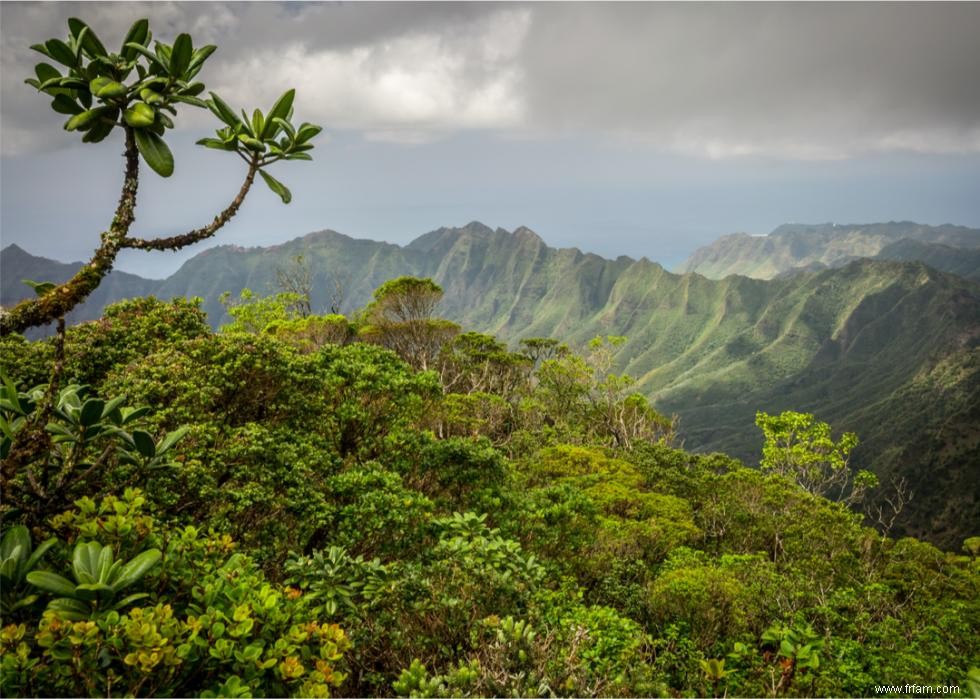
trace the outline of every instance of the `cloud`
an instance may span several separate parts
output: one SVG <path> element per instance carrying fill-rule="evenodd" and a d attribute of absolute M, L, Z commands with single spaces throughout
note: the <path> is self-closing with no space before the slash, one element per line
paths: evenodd
<path fill-rule="evenodd" d="M 36 60 L 27 45 L 63 33 L 67 16 L 87 18 L 109 45 L 117 43 L 134 18 L 148 14 L 158 35 L 170 41 L 178 31 L 190 30 L 198 43 L 220 44 L 202 77 L 233 104 L 269 106 L 285 86 L 298 87 L 297 116 L 329 127 L 361 131 L 367 139 L 407 144 L 422 143 L 462 130 L 492 130 L 505 137 L 544 138 L 582 134 L 714 159 L 754 156 L 823 161 L 879 152 L 946 153 L 980 152 L 980 41 L 980 3 L 852 3 L 543 3 L 530 5 L 470 3 L 183 3 L 119 4 L 3 3 L 0 54 L 2 61 L 2 152 L 7 154 L 61 146 L 75 137 L 59 132 L 60 116 L 44 112 L 42 99 L 20 83 Z M 194 114 L 178 122 L 183 129 L 210 123 L 207 114 Z"/>
<path fill-rule="evenodd" d="M 506 129 L 520 125 L 525 114 L 520 89 L 522 73 L 515 63 L 516 53 L 502 41 L 506 36 L 519 43 L 529 24 L 529 10 L 505 10 L 486 16 L 461 37 L 425 30 L 341 50 L 297 40 L 222 64 L 212 79 L 219 91 L 246 103 L 270 104 L 286 84 L 297 88 L 297 111 L 330 127 L 365 130 L 371 137 L 389 141 L 418 142 L 455 129 Z"/>
<path fill-rule="evenodd" d="M 526 93 L 530 115 L 545 128 L 567 131 L 600 130 L 612 135 L 710 157 L 766 155 L 796 159 L 835 158 L 886 149 L 944 153 L 978 150 L 976 133 L 980 125 L 980 45 L 976 38 L 980 20 L 980 4 L 847 3 L 579 4 L 536 7 L 534 22 L 521 60 L 527 71 Z"/>

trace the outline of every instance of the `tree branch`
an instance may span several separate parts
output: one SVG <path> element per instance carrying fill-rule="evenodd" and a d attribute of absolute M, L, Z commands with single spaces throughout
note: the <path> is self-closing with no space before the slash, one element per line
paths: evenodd
<path fill-rule="evenodd" d="M 110 271 L 134 220 L 138 179 L 139 157 L 132 128 L 125 127 L 126 138 L 124 155 L 126 162 L 124 183 L 115 215 L 109 229 L 101 234 L 102 243 L 91 258 L 71 279 L 38 298 L 23 301 L 8 311 L 0 311 L 0 336 L 44 325 L 65 315 L 86 299 Z"/>
<path fill-rule="evenodd" d="M 208 225 L 180 235 L 163 238 L 147 239 L 126 237 L 122 242 L 122 246 L 126 248 L 146 250 L 177 250 L 212 236 L 236 214 L 254 181 L 258 167 L 257 160 L 253 157 L 249 164 L 249 169 L 245 179 L 235 199 Z"/>

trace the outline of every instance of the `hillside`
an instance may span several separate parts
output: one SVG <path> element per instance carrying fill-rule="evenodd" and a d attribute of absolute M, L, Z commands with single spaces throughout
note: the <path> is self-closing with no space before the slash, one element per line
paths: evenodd
<path fill-rule="evenodd" d="M 446 291 L 439 313 L 453 320 L 510 341 L 531 336 L 554 336 L 581 348 L 594 335 L 615 334 L 629 337 L 617 356 L 619 368 L 635 376 L 660 409 L 681 416 L 680 432 L 690 449 L 724 451 L 754 463 L 762 445 L 753 423 L 755 411 L 805 410 L 832 424 L 836 430 L 854 430 L 863 438 L 855 459 L 887 480 L 904 476 L 917 493 L 903 520 L 904 531 L 952 547 L 980 526 L 980 458 L 976 449 L 980 435 L 980 286 L 916 263 L 860 260 L 835 269 L 765 281 L 736 276 L 717 281 L 695 274 L 676 275 L 647 260 L 605 259 L 572 249 L 553 249 L 525 227 L 512 233 L 474 223 L 461 229 L 437 229 L 405 247 L 351 238 L 332 232 L 315 233 L 273 248 L 216 247 L 190 259 L 177 273 L 151 290 L 159 296 L 202 296 L 212 322 L 223 313 L 217 295 L 247 286 L 260 293 L 275 289 L 275 269 L 300 252 L 310 258 L 314 272 L 313 307 L 325 309 L 333 280 L 344 282 L 344 312 L 362 307 L 382 281 L 404 274 L 433 277 Z"/>
<path fill-rule="evenodd" d="M 902 696 L 902 687 L 879 684 L 920 667 L 942 686 L 972 688 L 980 639 L 973 631 L 980 613 L 980 536 L 951 553 L 912 538 L 894 539 L 864 525 L 854 511 L 811 492 L 807 421 L 769 430 L 770 448 L 802 432 L 800 459 L 759 471 L 720 454 L 698 455 L 675 447 L 670 421 L 621 386 L 591 352 L 537 363 L 483 335 L 461 333 L 438 353 L 439 372 L 421 371 L 387 342 L 326 343 L 314 349 L 278 325 L 214 332 L 194 303 L 141 298 L 112 305 L 103 321 L 69 327 L 58 403 L 67 407 L 44 416 L 55 443 L 31 438 L 30 423 L 40 412 L 26 388 L 49 376 L 50 346 L 15 336 L 0 338 L 0 364 L 9 380 L 0 385 L 0 454 L 4 454 L 3 616 L 2 696 L 681 697 Z M 382 300 L 408 285 L 441 294 L 429 283 L 405 279 L 382 290 Z M 420 328 L 394 323 L 389 341 Z M 308 327 L 326 319 L 312 315 L 297 322 Z M 629 413 L 629 424 L 608 418 Z"/>
<path fill-rule="evenodd" d="M 977 263 L 980 252 L 980 230 L 950 225 L 930 226 L 909 222 L 891 222 L 874 224 L 824 224 L 812 225 L 790 224 L 780 226 L 764 237 L 741 233 L 725 236 L 693 253 L 689 259 L 678 268 L 680 272 L 694 272 L 719 280 L 733 273 L 766 280 L 799 268 L 809 270 L 838 266 L 861 257 L 904 261 L 913 260 L 923 261 L 940 270 L 977 278 Z M 949 249 L 963 250 L 968 260 L 958 259 Z"/>
<path fill-rule="evenodd" d="M 0 251 L 0 305 L 9 306 L 34 293 L 22 280 L 61 282 L 68 280 L 81 266 L 81 262 L 63 263 L 31 255 L 18 246 L 11 244 Z M 70 324 L 99 318 L 104 307 L 115 301 L 154 293 L 159 282 L 116 270 L 109 274 L 83 305 L 77 308 L 66 317 Z M 47 334 L 45 329 L 31 331 L 31 337 Z"/>

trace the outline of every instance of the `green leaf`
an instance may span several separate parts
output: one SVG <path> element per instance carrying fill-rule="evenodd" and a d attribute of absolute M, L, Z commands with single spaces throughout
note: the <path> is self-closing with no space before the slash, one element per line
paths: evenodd
<path fill-rule="evenodd" d="M 135 42 L 128 42 L 124 46 L 139 54 L 143 55 L 158 72 L 167 73 L 167 67 L 154 52 L 150 51 L 147 47 Z"/>
<path fill-rule="evenodd" d="M 110 600 L 114 594 L 114 590 L 111 586 L 101 582 L 94 582 L 92 583 L 85 583 L 77 585 L 75 589 L 74 594 L 77 599 L 88 601 L 104 600 Z"/>
<path fill-rule="evenodd" d="M 40 83 L 43 83 L 54 78 L 58 78 L 62 77 L 60 72 L 54 67 L 47 63 L 43 62 L 35 65 L 35 73 Z"/>
<path fill-rule="evenodd" d="M 305 123 L 300 126 L 297 133 L 296 140 L 297 145 L 304 144 L 310 140 L 322 131 L 322 127 L 321 126 Z"/>
<path fill-rule="evenodd" d="M 121 600 L 113 605 L 112 609 L 116 610 L 121 609 L 132 604 L 134 602 L 149 597 L 149 593 L 137 593 L 125 597 Z"/>
<path fill-rule="evenodd" d="M 150 411 L 149 407 L 144 406 L 139 408 L 126 408 L 121 411 L 122 417 L 122 424 L 128 424 L 147 415 Z"/>
<path fill-rule="evenodd" d="M 143 457 L 148 458 L 153 458 L 156 454 L 156 448 L 153 440 L 150 434 L 143 430 L 134 430 L 132 434 L 133 440 L 136 448 Z"/>
<path fill-rule="evenodd" d="M 272 120 L 276 122 L 280 127 L 284 131 L 289 135 L 290 139 L 295 139 L 295 130 L 293 126 L 286 119 L 278 117 L 272 117 Z"/>
<path fill-rule="evenodd" d="M 264 152 L 266 148 L 265 144 L 261 141 L 248 135 L 241 134 L 238 139 L 250 150 L 260 153 Z"/>
<path fill-rule="evenodd" d="M 285 160 L 302 160 L 311 161 L 314 159 L 308 153 L 304 153 L 292 153 L 285 156 Z"/>
<path fill-rule="evenodd" d="M 177 78 L 182 77 L 188 66 L 192 58 L 193 54 L 192 41 L 190 35 L 186 33 L 182 33 L 176 38 L 171 51 L 169 65 L 169 72 L 172 77 Z"/>
<path fill-rule="evenodd" d="M 32 570 L 48 550 L 57 543 L 57 538 L 52 537 L 40 544 L 31 554 L 24 565 L 24 570 Z"/>
<path fill-rule="evenodd" d="M 187 72 L 190 78 L 197 73 L 203 65 L 204 61 L 218 48 L 214 45 L 206 45 L 196 50 L 195 50 L 187 68 Z"/>
<path fill-rule="evenodd" d="M 180 91 L 180 94 L 184 96 L 189 96 L 193 97 L 198 95 L 204 91 L 205 87 L 204 83 L 200 82 L 195 82 L 188 85 Z"/>
<path fill-rule="evenodd" d="M 169 177 L 174 172 L 174 164 L 173 155 L 164 141 L 160 136 L 145 129 L 136 129 L 134 132 L 138 149 L 149 167 L 163 177 Z"/>
<path fill-rule="evenodd" d="M 53 110 L 59 113 L 69 115 L 76 115 L 82 113 L 84 110 L 76 101 L 64 94 L 57 94 L 51 104 Z"/>
<path fill-rule="evenodd" d="M 88 130 L 82 141 L 86 143 L 97 143 L 102 141 L 115 127 L 115 119 L 118 114 L 118 108 L 105 115 L 113 121 L 99 121 Z"/>
<path fill-rule="evenodd" d="M 94 398 L 85 401 L 82 407 L 80 418 L 80 422 L 83 426 L 88 427 L 94 425 L 101 419 L 105 405 L 103 400 Z"/>
<path fill-rule="evenodd" d="M 104 107 L 100 107 L 94 109 L 88 110 L 72 117 L 64 124 L 64 129 L 70 131 L 82 129 L 83 130 L 92 125 L 100 116 L 106 112 L 108 108 Z"/>
<path fill-rule="evenodd" d="M 144 102 L 137 102 L 123 113 L 124 122 L 138 130 L 153 125 L 156 119 L 156 112 L 154 108 Z"/>
<path fill-rule="evenodd" d="M 252 120 L 252 133 L 256 139 L 262 140 L 262 135 L 264 131 L 265 121 L 261 111 L 257 108 L 253 111 Z"/>
<path fill-rule="evenodd" d="M 57 286 L 51 282 L 36 282 L 32 280 L 25 279 L 21 282 L 32 288 L 37 296 L 40 297 L 48 293 Z"/>
<path fill-rule="evenodd" d="M 41 84 L 39 89 L 43 91 L 50 91 L 49 94 L 59 94 L 52 91 L 52 88 L 59 88 L 83 91 L 83 92 L 88 93 L 88 83 L 82 79 L 65 76 L 59 79 L 54 79 Z"/>
<path fill-rule="evenodd" d="M 258 171 L 270 189 L 280 197 L 284 204 L 289 204 L 291 200 L 291 192 L 281 183 L 263 170 Z"/>
<path fill-rule="evenodd" d="M 28 583 L 47 592 L 66 597 L 73 597 L 75 590 L 75 585 L 63 577 L 48 571 L 34 571 L 27 574 L 26 578 Z"/>
<path fill-rule="evenodd" d="M 54 58 L 48 48 L 43 44 L 35 44 L 28 47 L 33 50 L 37 51 L 50 58 Z"/>
<path fill-rule="evenodd" d="M 67 22 L 72 33 L 80 43 L 82 47 L 89 56 L 94 57 L 107 55 L 107 51 L 92 29 L 82 21 L 76 18 L 70 18 Z"/>
<path fill-rule="evenodd" d="M 111 98 L 124 96 L 128 93 L 125 85 L 105 76 L 94 78 L 89 84 L 89 89 L 92 94 L 100 98 Z"/>
<path fill-rule="evenodd" d="M 241 125 L 244 132 L 249 135 L 254 137 L 255 135 L 252 122 L 249 118 L 244 108 L 241 108 Z"/>
<path fill-rule="evenodd" d="M 72 48 L 74 56 L 75 56 L 76 64 L 78 64 L 81 58 L 83 51 L 83 42 L 89 30 L 88 26 L 84 26 L 77 35 L 71 36 L 68 43 L 69 47 Z"/>
<path fill-rule="evenodd" d="M 149 35 L 149 24 L 148 19 L 144 18 L 136 21 L 129 30 L 125 38 L 120 52 L 122 57 L 127 61 L 131 61 L 139 54 L 136 50 L 126 45 L 133 43 L 144 46 L 148 45 Z"/>
<path fill-rule="evenodd" d="M 15 546 L 9 556 L 3 557 L 0 563 L 0 580 L 4 581 L 5 585 L 9 585 L 16 582 L 18 565 L 23 555 L 21 546 Z"/>
<path fill-rule="evenodd" d="M 79 584 L 91 584 L 98 581 L 97 573 L 99 557 L 104 547 L 96 541 L 85 543 L 79 542 L 73 550 L 72 567 L 76 579 Z"/>
<path fill-rule="evenodd" d="M 91 606 L 83 602 L 73 599 L 63 597 L 58 599 L 52 600 L 48 605 L 48 609 L 54 611 L 58 612 L 59 617 L 73 621 L 80 621 L 88 619 L 92 611 Z"/>
<path fill-rule="evenodd" d="M 9 529 L 3 536 L 2 541 L 0 541 L 0 559 L 18 559 L 26 556 L 31 546 L 31 539 L 29 531 L 27 527 L 23 525 L 18 525 Z M 16 554 L 17 551 L 22 551 L 21 555 Z"/>
<path fill-rule="evenodd" d="M 154 45 L 154 49 L 158 57 L 165 66 L 169 66 L 172 53 L 172 46 L 163 43 L 157 40 Z"/>
<path fill-rule="evenodd" d="M 189 428 L 185 426 L 167 434 L 160 442 L 156 449 L 156 454 L 162 454 L 167 452 L 185 436 L 189 430 Z"/>
<path fill-rule="evenodd" d="M 103 411 L 103 417 L 108 417 L 115 411 L 125 402 L 126 398 L 125 396 L 117 396 L 117 397 L 110 399 L 106 404 Z"/>
<path fill-rule="evenodd" d="M 171 100 L 175 102 L 179 102 L 193 105 L 194 106 L 202 108 L 208 108 L 209 106 L 207 102 L 198 98 L 193 96 L 176 94 L 171 96 Z"/>
<path fill-rule="evenodd" d="M 159 549 L 151 549 L 138 555 L 121 568 L 119 573 L 112 585 L 114 590 L 118 591 L 136 582 L 146 575 L 157 563 L 163 557 Z"/>
<path fill-rule="evenodd" d="M 281 96 L 269 111 L 260 137 L 264 140 L 273 137 L 276 131 L 281 126 L 275 121 L 285 119 L 291 109 L 295 94 L 295 89 L 290 89 Z"/>
<path fill-rule="evenodd" d="M 44 45 L 46 52 L 50 57 L 68 67 L 75 67 L 77 62 L 74 53 L 65 42 L 57 39 L 49 39 Z"/>
<path fill-rule="evenodd" d="M 148 104 L 152 105 L 164 102 L 165 100 L 163 95 L 153 90 L 152 88 L 147 87 L 140 90 L 139 94 L 141 99 Z"/>
<path fill-rule="evenodd" d="M 98 557 L 96 565 L 97 567 L 95 577 L 101 582 L 106 582 L 109 578 L 110 571 L 113 566 L 113 552 L 111 547 L 105 546 L 101 551 Z"/>
<path fill-rule="evenodd" d="M 208 102 L 208 106 L 215 115 L 223 122 L 232 127 L 237 127 L 242 123 L 233 110 L 214 92 L 210 92 L 211 100 Z"/>
<path fill-rule="evenodd" d="M 201 145 L 209 148 L 230 151 L 235 151 L 236 149 L 233 142 L 227 143 L 219 139 L 213 138 L 202 138 L 196 142 L 197 145 Z"/>

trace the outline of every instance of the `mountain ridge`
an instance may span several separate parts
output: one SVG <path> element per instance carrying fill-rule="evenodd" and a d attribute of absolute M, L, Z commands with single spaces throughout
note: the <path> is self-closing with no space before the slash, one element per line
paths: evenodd
<path fill-rule="evenodd" d="M 980 280 L 980 230 L 951 224 L 932 226 L 904 221 L 866 224 L 782 224 L 767 235 L 736 233 L 721 237 L 712 243 L 697 250 L 678 268 L 679 272 L 698 272 L 716 280 L 735 273 L 767 280 L 783 274 L 842 265 L 861 257 L 904 260 L 925 259 L 939 269 Z M 970 259 L 966 262 L 950 249 L 964 252 Z"/>
<path fill-rule="evenodd" d="M 331 283 L 340 281 L 347 291 L 341 310 L 347 313 L 368 303 L 375 288 L 388 279 L 405 274 L 433 277 L 446 291 L 438 313 L 471 329 L 494 333 L 509 343 L 528 336 L 551 336 L 582 348 L 594 335 L 627 335 L 615 369 L 630 373 L 661 410 L 681 416 L 681 435 L 698 451 L 722 450 L 749 461 L 757 459 L 762 440 L 753 424 L 756 410 L 812 412 L 839 430 L 855 430 L 863 441 L 854 455 L 860 466 L 873 468 L 885 481 L 905 477 L 917 491 L 902 531 L 954 547 L 961 532 L 980 529 L 977 441 L 980 419 L 980 285 L 916 262 L 857 259 L 835 268 L 765 280 L 735 274 L 716 281 L 696 273 L 674 274 L 651 260 L 622 257 L 612 260 L 571 248 L 551 248 L 528 228 L 510 233 L 475 222 L 461 228 L 439 228 L 404 246 L 354 238 L 332 231 L 317 232 L 271 248 L 216 247 L 200 253 L 148 292 L 161 296 L 201 296 L 213 324 L 224 312 L 217 296 L 247 287 L 260 294 L 275 291 L 275 268 L 301 253 L 312 263 L 314 309 L 325 308 Z"/>

